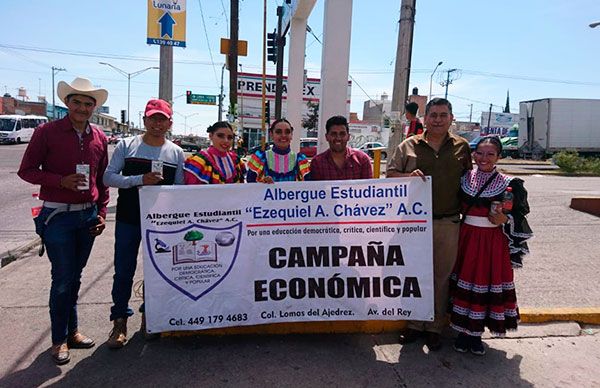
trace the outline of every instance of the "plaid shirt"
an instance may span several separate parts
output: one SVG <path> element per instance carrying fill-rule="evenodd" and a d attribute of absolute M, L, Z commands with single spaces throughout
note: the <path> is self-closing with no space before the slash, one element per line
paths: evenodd
<path fill-rule="evenodd" d="M 343 180 L 366 179 L 371 179 L 373 176 L 370 158 L 362 151 L 347 147 L 346 151 L 345 160 L 341 169 L 335 163 L 331 155 L 331 149 L 317 155 L 312 159 L 310 167 L 311 176 L 311 180 Z"/>

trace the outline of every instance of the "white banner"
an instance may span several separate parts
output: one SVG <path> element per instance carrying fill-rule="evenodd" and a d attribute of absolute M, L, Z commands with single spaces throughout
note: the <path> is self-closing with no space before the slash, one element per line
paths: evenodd
<path fill-rule="evenodd" d="M 418 178 L 398 178 L 383 180 L 308 182 L 281 182 L 273 185 L 257 184 L 145 187 L 140 189 L 141 216 L 144 253 L 145 302 L 147 327 L 150 332 L 206 329 L 220 327 L 303 321 L 378 320 L 398 320 L 405 319 L 431 321 L 433 317 L 433 299 L 431 181 Z"/>

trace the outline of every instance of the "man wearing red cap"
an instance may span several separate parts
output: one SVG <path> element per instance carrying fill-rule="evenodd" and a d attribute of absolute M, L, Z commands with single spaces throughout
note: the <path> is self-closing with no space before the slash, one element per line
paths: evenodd
<path fill-rule="evenodd" d="M 107 342 L 108 348 L 119 349 L 127 343 L 127 318 L 133 314 L 133 310 L 128 306 L 131 294 L 141 236 L 138 186 L 147 185 L 171 185 L 184 183 L 183 169 L 184 155 L 183 150 L 165 137 L 172 125 L 172 110 L 170 104 L 161 99 L 151 99 L 146 106 L 143 120 L 146 130 L 144 134 L 123 140 L 117 145 L 104 175 L 104 184 L 119 189 L 117 204 L 115 235 L 114 275 L 112 293 L 113 305 L 111 309 L 110 320 L 115 323 Z"/>

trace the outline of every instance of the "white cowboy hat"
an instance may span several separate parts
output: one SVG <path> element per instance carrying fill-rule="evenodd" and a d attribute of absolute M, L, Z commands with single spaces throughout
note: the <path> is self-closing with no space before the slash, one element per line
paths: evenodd
<path fill-rule="evenodd" d="M 96 106 L 99 107 L 103 105 L 106 101 L 108 96 L 107 90 L 94 88 L 90 80 L 83 78 L 77 77 L 69 84 L 63 81 L 59 81 L 57 88 L 57 94 L 61 101 L 63 101 L 66 105 L 66 97 L 73 94 L 84 95 L 93 98 L 96 102 Z"/>

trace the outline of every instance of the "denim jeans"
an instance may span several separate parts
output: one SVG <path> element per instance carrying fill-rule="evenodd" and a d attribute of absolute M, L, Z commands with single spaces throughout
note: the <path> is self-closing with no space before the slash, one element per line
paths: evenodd
<path fill-rule="evenodd" d="M 115 273 L 113 279 L 112 295 L 113 305 L 111 308 L 110 321 L 121 318 L 126 318 L 133 315 L 133 311 L 128 305 L 130 300 L 136 267 L 139 248 L 141 241 L 141 229 L 140 225 L 135 225 L 117 220 L 115 228 L 115 246 L 114 263 Z"/>
<path fill-rule="evenodd" d="M 81 283 L 81 275 L 91 252 L 95 237 L 90 234 L 89 227 L 89 220 L 97 216 L 96 206 L 80 211 L 62 212 L 54 215 L 46 227 L 43 239 L 51 265 L 51 285 L 49 301 L 51 323 L 52 343 L 56 345 L 65 342 L 68 335 L 75 332 L 78 328 L 77 307 L 78 294 Z M 44 220 L 54 209 L 44 207 L 39 216 Z"/>

